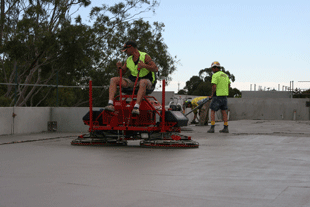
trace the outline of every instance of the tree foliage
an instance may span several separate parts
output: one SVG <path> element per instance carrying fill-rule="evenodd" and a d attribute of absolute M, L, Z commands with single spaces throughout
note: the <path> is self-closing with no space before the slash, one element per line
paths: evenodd
<path fill-rule="evenodd" d="M 156 22 L 152 25 L 138 16 L 143 13 L 153 11 L 158 5 L 157 0 L 128 0 L 109 6 L 104 4 L 100 7 L 93 7 L 90 13 L 90 20 L 94 20 L 91 26 L 83 24 L 80 15 L 72 21 L 72 14 L 76 12 L 73 8 L 90 5 L 90 0 L 38 0 L 34 1 L 20 0 L 1 0 L 1 25 L 0 29 L 1 43 L 1 50 L 0 83 L 13 83 L 18 82 L 16 101 L 17 106 L 56 106 L 56 95 L 59 94 L 59 106 L 85 106 L 88 102 L 88 90 L 73 88 L 61 88 L 57 91 L 54 87 L 46 87 L 46 85 L 87 86 L 89 79 L 93 79 L 93 85 L 106 86 L 102 89 L 94 89 L 94 99 L 96 105 L 106 104 L 109 81 L 112 76 L 118 75 L 115 65 L 117 61 L 124 61 L 126 57 L 120 50 L 125 41 L 132 40 L 137 41 L 139 49 L 148 53 L 158 65 L 161 73 L 169 78 L 170 74 L 176 70 L 177 59 L 168 53 L 168 48 L 163 39 L 164 24 Z M 5 105 L 13 105 L 15 100 L 15 85 L 0 85 L 1 99 Z"/>
<path fill-rule="evenodd" d="M 212 88 L 211 81 L 213 73 L 212 68 L 206 68 L 201 70 L 200 69 L 198 76 L 192 76 L 189 81 L 186 82 L 186 86 L 183 88 L 186 90 L 181 90 L 181 93 L 177 93 L 180 94 L 184 94 L 184 91 L 187 90 L 187 94 L 189 95 L 206 96 L 210 96 L 212 92 Z M 230 88 L 229 91 L 229 96 L 227 97 L 241 97 L 241 92 L 236 88 Z M 220 67 L 222 71 L 227 74 L 231 81 L 232 82 L 236 81 L 235 80 L 235 76 L 228 71 L 226 71 L 224 67 Z"/>
<path fill-rule="evenodd" d="M 293 92 L 293 97 L 296 98 L 310 98 L 310 89 L 306 90 L 303 90 L 303 91 L 299 89 L 296 88 Z"/>

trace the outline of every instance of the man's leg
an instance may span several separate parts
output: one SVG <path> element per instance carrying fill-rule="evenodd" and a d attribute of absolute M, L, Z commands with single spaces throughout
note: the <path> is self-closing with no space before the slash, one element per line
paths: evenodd
<path fill-rule="evenodd" d="M 222 131 L 221 129 L 219 132 L 224 133 L 229 133 L 228 128 L 228 120 L 226 110 L 228 109 L 227 102 L 227 97 L 222 97 L 221 100 L 220 108 L 221 110 L 224 123 L 224 127 Z"/>
<path fill-rule="evenodd" d="M 139 109 L 141 102 L 146 93 L 146 90 L 147 88 L 150 89 L 152 85 L 150 81 L 151 80 L 145 79 L 141 79 L 139 82 L 139 90 L 138 90 L 136 103 L 132 112 L 134 114 L 140 115 L 138 114 L 140 114 Z"/>
<path fill-rule="evenodd" d="M 192 124 L 196 124 L 196 121 L 195 121 L 197 117 L 197 112 L 194 111 L 194 117 L 191 123 Z"/>
<path fill-rule="evenodd" d="M 139 81 L 139 91 L 138 89 L 136 104 L 140 105 L 142 100 L 146 93 L 147 83 L 148 85 L 147 80 L 143 79 Z"/>
<path fill-rule="evenodd" d="M 117 89 L 117 85 L 118 86 L 120 81 L 120 77 L 113 77 L 113 79 L 112 77 L 110 81 L 109 94 L 109 100 L 113 100 Z M 127 81 L 124 80 L 124 77 L 122 80 L 122 87 L 128 87 L 128 85 Z"/>
<path fill-rule="evenodd" d="M 209 117 L 209 113 L 210 109 L 209 111 L 210 108 L 211 100 L 207 102 L 207 112 L 205 125 L 208 125 Z"/>
<path fill-rule="evenodd" d="M 210 105 L 211 113 L 211 127 L 209 131 L 206 132 L 210 133 L 214 133 L 215 121 L 215 112 L 220 109 L 218 108 L 220 107 L 219 102 L 217 97 L 213 97 Z"/>
<path fill-rule="evenodd" d="M 224 123 L 224 127 L 222 131 L 221 129 L 219 132 L 224 133 L 229 133 L 228 128 L 228 120 L 226 110 L 221 110 Z"/>
<path fill-rule="evenodd" d="M 209 107 L 206 113 L 206 119 L 204 125 L 208 126 L 209 118 Z"/>
<path fill-rule="evenodd" d="M 211 109 L 211 128 L 206 132 L 210 133 L 214 133 L 215 121 L 215 111 Z"/>
<path fill-rule="evenodd" d="M 211 101 L 208 101 L 208 102 L 204 104 L 200 110 L 200 114 L 199 125 L 201 126 L 208 125 L 208 117 L 209 113 L 207 112 L 209 112 L 209 108 Z"/>
<path fill-rule="evenodd" d="M 205 103 L 199 111 L 199 120 L 198 124 L 199 126 L 203 126 L 206 118 L 205 107 L 204 108 Z"/>
<path fill-rule="evenodd" d="M 228 122 L 226 110 L 221 110 L 224 123 L 224 125 L 226 125 L 227 127 L 228 123 Z"/>
<path fill-rule="evenodd" d="M 117 88 L 118 84 L 119 86 L 120 81 L 120 77 L 114 77 L 110 79 L 109 95 L 109 99 L 108 106 L 104 108 L 109 111 L 114 111 L 113 101 Z M 128 87 L 128 83 L 123 78 L 122 81 L 122 87 Z"/>

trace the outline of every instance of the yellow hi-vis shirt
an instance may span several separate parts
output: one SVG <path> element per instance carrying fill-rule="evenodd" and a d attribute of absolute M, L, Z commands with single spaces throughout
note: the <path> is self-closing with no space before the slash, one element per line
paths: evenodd
<path fill-rule="evenodd" d="M 198 106 L 198 101 L 208 98 L 208 96 L 200 96 L 202 97 L 198 97 L 194 98 L 191 102 L 192 106 L 192 108 L 194 108 Z"/>
<path fill-rule="evenodd" d="M 224 73 L 225 72 L 219 71 L 212 75 L 212 78 L 211 83 L 216 85 L 216 96 L 228 96 L 229 94 L 229 88 L 230 80 L 228 76 Z"/>

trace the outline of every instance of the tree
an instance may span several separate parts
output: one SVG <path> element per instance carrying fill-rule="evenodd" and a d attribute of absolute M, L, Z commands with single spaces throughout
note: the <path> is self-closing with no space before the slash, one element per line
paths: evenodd
<path fill-rule="evenodd" d="M 72 62 L 72 58 L 63 62 L 61 60 L 65 59 L 67 49 L 71 47 L 63 44 L 64 38 L 63 34 L 67 32 L 70 27 L 70 8 L 74 5 L 87 6 L 91 3 L 87 0 L 54 1 L 44 0 L 30 1 L 16 0 L 7 2 L 7 9 L 4 13 L 6 18 L 1 22 L 4 22 L 2 26 L 4 33 L 2 33 L 3 45 L 1 53 L 2 66 L 1 71 L 4 75 L 4 81 L 8 83 L 13 83 L 16 76 L 17 82 L 23 84 L 18 86 L 18 98 L 16 104 L 18 106 L 36 105 L 33 101 L 35 95 L 47 92 L 40 86 L 36 84 L 49 84 L 55 77 L 57 72 L 72 73 L 74 72 L 72 68 L 68 68 L 65 62 Z M 12 98 L 14 95 L 13 91 L 13 86 L 8 86 L 4 97 Z M 81 30 L 84 31 L 89 28 L 82 26 Z M 84 37 L 89 41 L 88 37 Z M 77 53 L 82 51 L 74 51 Z"/>
<path fill-rule="evenodd" d="M 124 43 L 129 40 L 137 41 L 138 49 L 148 53 L 157 65 L 159 69 L 160 74 L 166 76 L 168 81 L 171 80 L 170 76 L 176 69 L 177 59 L 169 54 L 167 50 L 168 48 L 163 39 L 162 34 L 164 27 L 163 23 L 154 22 L 153 25 L 144 21 L 135 14 L 131 14 L 127 11 L 135 7 L 139 7 L 149 1 L 130 0 L 125 3 L 120 3 L 116 4 L 112 7 L 108 7 L 104 5 L 101 7 L 94 7 L 90 14 L 91 18 L 96 18 L 93 28 L 97 38 L 97 47 L 101 48 L 101 52 L 94 68 L 89 74 L 88 76 L 93 78 L 94 84 L 106 86 L 94 99 L 95 105 L 103 105 L 107 103 L 108 99 L 108 88 L 111 77 L 119 75 L 115 66 L 117 61 L 125 62 L 126 58 L 126 55 L 120 51 Z M 139 13 L 152 10 L 156 6 L 158 5 L 157 1 L 152 1 L 149 5 Z"/>
<path fill-rule="evenodd" d="M 203 80 L 198 76 L 192 76 L 190 80 L 186 82 L 186 86 L 183 88 L 188 90 L 188 94 L 192 94 L 194 90 L 198 87 L 199 84 L 203 82 Z"/>
<path fill-rule="evenodd" d="M 293 98 L 310 98 L 310 89 L 302 91 L 303 90 L 299 89 L 296 88 L 293 92 Z"/>
<path fill-rule="evenodd" d="M 187 93 L 187 91 L 183 89 L 179 90 L 177 94 L 180 95 L 186 95 Z"/>
<path fill-rule="evenodd" d="M 199 71 L 199 77 L 205 81 L 207 82 L 211 82 L 212 77 L 213 73 L 212 68 L 206 68 Z M 226 71 L 224 67 L 221 67 L 221 71 L 222 71 L 227 74 L 231 81 L 232 82 L 236 81 L 235 80 L 235 76 L 228 71 Z"/>
<path fill-rule="evenodd" d="M 192 76 L 190 80 L 186 82 L 186 86 L 183 88 L 188 90 L 187 94 L 201 96 L 207 96 L 211 95 L 212 91 L 212 88 L 211 81 L 213 73 L 212 68 L 206 68 L 199 71 L 199 75 L 197 76 Z M 230 87 L 229 93 L 229 97 L 241 97 L 241 92 L 237 89 L 236 88 L 232 89 Z M 222 71 L 227 74 L 231 81 L 232 82 L 236 81 L 235 80 L 235 76 L 228 71 L 226 71 L 224 67 L 220 67 Z"/>
<path fill-rule="evenodd" d="M 193 90 L 192 95 L 197 95 L 206 94 L 211 95 L 212 91 L 212 87 L 210 82 L 206 82 L 205 81 L 201 82 L 198 86 L 198 87 Z"/>
<path fill-rule="evenodd" d="M 152 25 L 136 17 L 144 12 L 153 11 L 158 4 L 157 0 L 128 0 L 109 6 L 103 4 L 102 7 L 93 7 L 89 16 L 96 21 L 91 26 L 83 24 L 80 15 L 75 20 L 75 24 L 71 23 L 71 9 L 73 5 L 86 6 L 90 4 L 90 0 L 68 0 L 62 1 L 38 0 L 34 1 L 10 0 L 6 2 L 6 10 L 1 8 L 1 33 L 2 37 L 1 58 L 1 82 L 14 83 L 16 75 L 18 84 L 17 106 L 44 106 L 55 105 L 56 89 L 39 85 L 56 85 L 57 81 L 59 85 L 71 85 L 78 86 L 87 85 L 90 77 L 93 81 L 93 85 L 104 85 L 104 89 L 94 89 L 95 104 L 101 105 L 107 100 L 109 80 L 113 75 L 118 75 L 115 65 L 118 60 L 125 60 L 125 56 L 120 50 L 123 43 L 130 39 L 138 41 L 139 49 L 148 53 L 158 65 L 161 73 L 170 79 L 170 74 L 176 70 L 177 57 L 172 57 L 167 51 L 167 46 L 164 42 L 162 35 L 164 24 L 156 22 Z M 58 93 L 60 97 L 60 106 L 82 106 L 88 104 L 88 91 L 79 89 L 59 89 Z M 4 93 L 5 100 L 11 100 L 10 106 L 13 104 L 15 93 L 13 84 L 0 88 Z"/>
<path fill-rule="evenodd" d="M 145 22 L 141 19 L 133 22 L 128 29 L 128 33 L 127 38 L 135 40 L 138 44 L 140 50 L 145 51 L 152 57 L 153 61 L 158 65 L 159 71 L 161 75 L 167 77 L 168 83 L 171 79 L 170 75 L 176 70 L 177 57 L 172 57 L 167 50 L 168 49 L 167 45 L 163 43 L 163 39 L 162 34 L 165 24 L 157 22 L 153 23 L 153 27 L 148 23 L 150 22 Z"/>
<path fill-rule="evenodd" d="M 240 92 L 241 91 L 236 88 L 230 88 L 229 91 L 229 96 L 227 97 L 241 98 L 242 97 L 242 93 Z"/>
<path fill-rule="evenodd" d="M 121 52 L 121 48 L 126 41 L 131 40 L 137 42 L 138 48 L 140 50 L 148 53 L 157 65 L 161 75 L 166 76 L 168 81 L 172 79 L 170 76 L 176 69 L 177 59 L 168 53 L 168 47 L 164 42 L 162 35 L 164 28 L 164 24 L 162 23 L 154 22 L 152 25 L 148 22 L 140 18 L 135 19 L 135 15 L 128 14 L 128 11 L 135 6 L 149 1 L 126 1 L 126 4 L 122 3 L 116 4 L 112 7 L 94 7 L 91 12 L 91 18 L 96 18 L 93 28 L 96 35 L 96 47 L 100 48 L 100 53 L 92 70 L 88 72 L 87 76 L 92 78 L 94 85 L 101 85 L 106 86 L 94 96 L 94 101 L 95 105 L 105 105 L 108 100 L 108 88 L 111 77 L 118 76 L 118 71 L 115 66 L 117 61 L 125 62 L 127 57 L 125 53 Z M 148 11 L 157 5 L 157 1 L 153 1 L 144 11 Z"/>

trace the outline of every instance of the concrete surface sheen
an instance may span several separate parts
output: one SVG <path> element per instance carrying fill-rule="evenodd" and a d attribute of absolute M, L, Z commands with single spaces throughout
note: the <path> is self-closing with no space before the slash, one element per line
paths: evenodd
<path fill-rule="evenodd" d="M 126 147 L 105 147 L 71 146 L 70 142 L 80 133 L 51 133 L 10 136 L 0 136 L 0 207 L 21 206 L 25 207 L 60 206 L 72 207 L 83 206 L 123 206 L 127 207 L 170 206 L 227 206 L 234 207 L 263 206 L 310 206 L 310 122 L 241 120 L 229 122 L 230 134 L 221 134 L 217 132 L 222 128 L 223 123 L 216 123 L 216 134 L 207 134 L 208 127 L 191 126 L 193 131 L 186 130 L 183 134 L 189 135 L 201 144 L 198 149 L 155 149 L 141 148 L 133 145 Z"/>

